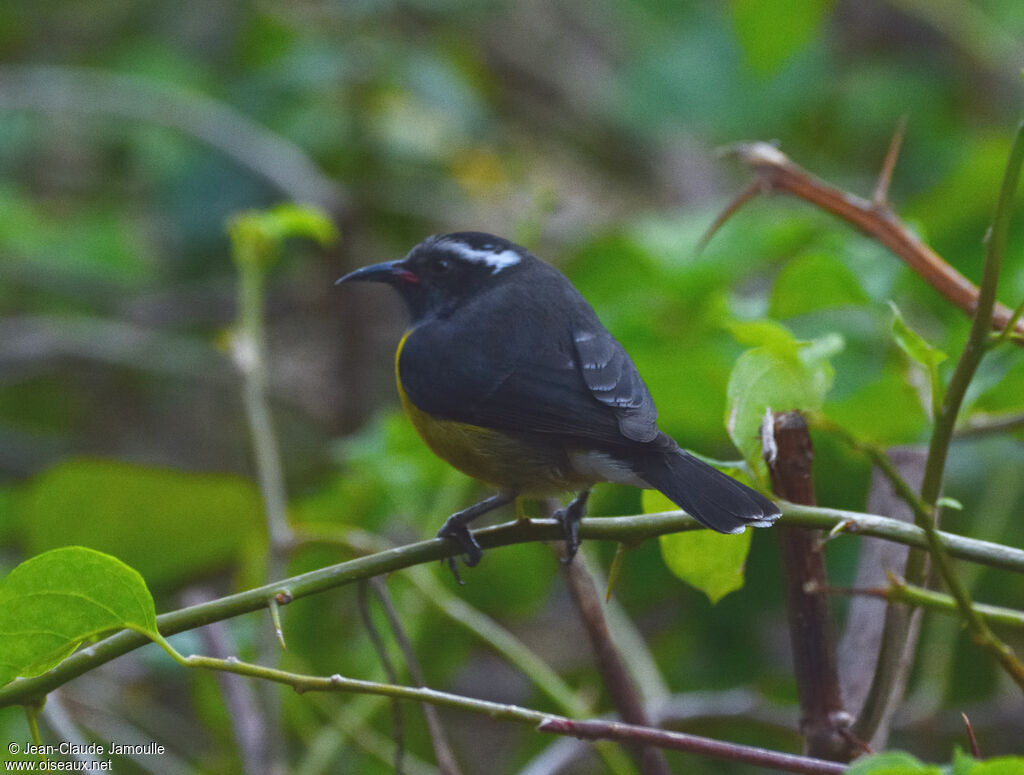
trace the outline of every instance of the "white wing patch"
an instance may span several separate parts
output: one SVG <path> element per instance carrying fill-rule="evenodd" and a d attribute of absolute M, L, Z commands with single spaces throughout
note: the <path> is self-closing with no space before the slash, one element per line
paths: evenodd
<path fill-rule="evenodd" d="M 490 266 L 493 274 L 521 262 L 521 257 L 516 251 L 511 249 L 497 250 L 492 246 L 485 245 L 479 249 L 471 247 L 464 243 L 456 241 L 446 241 L 443 246 L 459 255 L 462 259 L 475 263 L 480 263 Z"/>

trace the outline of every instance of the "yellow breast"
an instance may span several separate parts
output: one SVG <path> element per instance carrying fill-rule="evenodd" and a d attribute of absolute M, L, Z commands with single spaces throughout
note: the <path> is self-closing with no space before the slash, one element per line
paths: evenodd
<path fill-rule="evenodd" d="M 569 468 L 565 450 L 559 445 L 552 445 L 529 440 L 523 437 L 464 423 L 432 417 L 414 404 L 403 388 L 399 364 L 402 351 L 410 332 L 406 332 L 398 346 L 395 361 L 397 389 L 404 411 L 423 440 L 435 454 L 465 474 L 498 488 L 528 495 L 543 496 L 552 495 L 576 488 L 575 476 L 567 478 L 563 472 Z"/>

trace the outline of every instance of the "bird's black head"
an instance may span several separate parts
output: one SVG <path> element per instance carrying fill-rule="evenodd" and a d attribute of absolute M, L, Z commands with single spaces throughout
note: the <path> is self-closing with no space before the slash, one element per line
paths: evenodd
<path fill-rule="evenodd" d="M 363 267 L 341 278 L 336 282 L 363 281 L 384 282 L 396 288 L 406 303 L 414 322 L 430 317 L 445 317 L 465 301 L 507 280 L 535 260 L 525 249 L 502 238 L 479 232 L 460 232 L 429 237 L 412 249 L 405 259 Z"/>

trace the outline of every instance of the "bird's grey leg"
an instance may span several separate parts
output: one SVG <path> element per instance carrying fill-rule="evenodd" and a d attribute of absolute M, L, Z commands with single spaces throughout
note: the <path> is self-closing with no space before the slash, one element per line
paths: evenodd
<path fill-rule="evenodd" d="M 469 529 L 468 524 L 480 516 L 513 501 L 516 497 L 516 492 L 504 492 L 493 495 L 476 504 L 453 514 L 447 519 L 436 535 L 440 538 L 446 538 L 456 543 L 463 552 L 465 564 L 470 567 L 477 565 L 482 557 L 482 549 Z M 458 583 L 463 583 L 457 571 L 457 558 L 453 556 L 446 559 Z"/>
<path fill-rule="evenodd" d="M 590 492 L 589 488 L 582 491 L 565 507 L 556 511 L 554 516 L 561 523 L 565 537 L 566 553 L 562 561 L 564 565 L 570 563 L 577 552 L 580 544 L 579 537 L 579 524 L 586 511 L 586 505 Z"/>

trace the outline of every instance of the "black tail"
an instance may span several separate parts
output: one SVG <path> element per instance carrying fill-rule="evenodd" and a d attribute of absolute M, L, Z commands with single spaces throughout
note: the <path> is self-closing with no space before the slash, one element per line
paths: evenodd
<path fill-rule="evenodd" d="M 746 526 L 763 527 L 770 526 L 781 514 L 779 508 L 764 496 L 680 449 L 676 448 L 645 456 L 633 466 L 640 477 L 704 525 L 721 533 L 741 533 Z"/>

